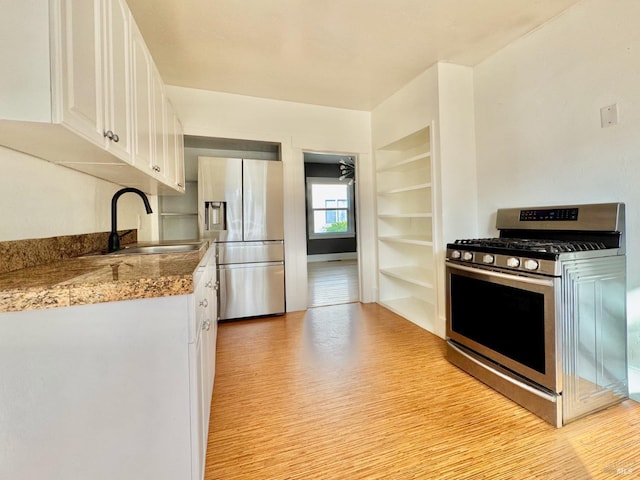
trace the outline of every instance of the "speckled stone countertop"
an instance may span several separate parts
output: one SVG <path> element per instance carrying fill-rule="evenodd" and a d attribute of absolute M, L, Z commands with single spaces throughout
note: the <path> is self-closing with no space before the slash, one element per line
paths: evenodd
<path fill-rule="evenodd" d="M 188 294 L 193 292 L 193 274 L 208 248 L 208 242 L 203 242 L 199 249 L 183 253 L 172 253 L 116 256 L 98 255 L 67 258 L 40 265 L 20 269 L 0 274 L 0 312 L 11 312 L 42 309 L 163 296 Z"/>

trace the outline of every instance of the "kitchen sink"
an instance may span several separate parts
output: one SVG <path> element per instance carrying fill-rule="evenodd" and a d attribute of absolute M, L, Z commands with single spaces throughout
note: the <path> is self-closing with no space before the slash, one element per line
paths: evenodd
<path fill-rule="evenodd" d="M 116 251 L 112 252 L 100 252 L 94 255 L 116 256 L 127 255 L 163 254 L 168 253 L 184 253 L 198 250 L 203 246 L 203 242 L 192 242 L 190 243 L 168 243 L 146 244 L 137 244 L 127 245 Z"/>
<path fill-rule="evenodd" d="M 180 244 L 176 245 L 162 245 L 140 246 L 125 247 L 117 251 L 109 253 L 110 255 L 125 254 L 123 255 L 132 254 L 151 254 L 172 253 L 185 252 L 199 250 L 201 245 L 199 244 Z"/>

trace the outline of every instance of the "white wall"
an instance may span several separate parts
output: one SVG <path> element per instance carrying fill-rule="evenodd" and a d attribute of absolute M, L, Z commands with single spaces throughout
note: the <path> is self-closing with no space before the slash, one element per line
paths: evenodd
<path fill-rule="evenodd" d="M 379 148 L 430 125 L 431 121 L 438 118 L 438 72 L 437 67 L 432 67 L 419 75 L 387 99 L 376 106 L 372 113 L 372 135 L 374 148 Z"/>
<path fill-rule="evenodd" d="M 495 210 L 500 207 L 621 201 L 627 204 L 626 234 L 628 275 L 631 360 L 640 366 L 640 250 L 640 115 L 640 2 L 636 0 L 584 0 L 557 18 L 489 58 L 474 69 L 480 234 L 494 234 Z M 601 129 L 600 108 L 617 103 L 619 111 L 619 125 Z"/>
<path fill-rule="evenodd" d="M 185 134 L 202 136 L 280 142 L 282 146 L 282 156 L 285 180 L 284 187 L 285 209 L 285 257 L 287 288 L 287 311 L 307 309 L 307 273 L 304 172 L 303 151 L 350 153 L 358 155 L 357 166 L 357 198 L 359 243 L 358 247 L 361 270 L 361 301 L 366 302 L 374 301 L 373 286 L 375 282 L 375 245 L 370 239 L 374 237 L 373 212 L 374 202 L 370 145 L 370 113 L 364 112 L 294 103 L 171 86 L 166 90 L 182 122 Z"/>
<path fill-rule="evenodd" d="M 110 207 L 113 194 L 122 187 L 58 165 L 24 154 L 0 147 L 0 203 L 2 210 L 0 217 L 0 241 L 40 238 L 67 235 L 109 231 L 111 219 Z M 138 228 L 138 216 L 142 217 L 142 226 L 139 230 L 139 239 L 151 239 L 153 215 L 146 215 L 142 201 L 134 194 L 128 193 L 119 198 L 118 205 L 118 229 Z M 157 212 L 157 197 L 150 197 L 152 208 Z"/>
<path fill-rule="evenodd" d="M 446 250 L 445 245 L 456 239 L 475 236 L 477 232 L 477 186 L 475 140 L 474 98 L 473 70 L 469 67 L 443 63 L 437 64 L 438 74 L 439 116 L 438 135 L 440 157 L 439 172 L 440 203 L 438 209 L 440 213 L 439 253 L 440 262 L 444 262 Z"/>

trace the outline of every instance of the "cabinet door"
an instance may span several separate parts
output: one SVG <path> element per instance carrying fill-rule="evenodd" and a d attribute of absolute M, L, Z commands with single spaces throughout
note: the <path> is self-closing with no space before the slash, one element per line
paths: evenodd
<path fill-rule="evenodd" d="M 184 137 L 182 125 L 177 115 L 174 112 L 173 118 L 174 122 L 175 142 L 174 141 L 175 149 L 175 153 L 176 185 L 180 191 L 185 192 L 185 174 L 184 151 Z"/>
<path fill-rule="evenodd" d="M 165 110 L 166 98 L 162 81 L 158 72 L 154 70 L 154 74 L 152 77 L 152 83 L 154 114 L 154 146 L 155 158 L 154 163 L 150 166 L 157 175 L 161 175 L 165 180 L 167 184 L 173 187 L 173 183 L 170 183 L 171 173 L 166 171 L 168 162 L 171 158 L 171 153 L 168 149 L 167 140 L 168 135 Z"/>
<path fill-rule="evenodd" d="M 202 437 L 202 445 L 206 448 L 208 437 L 208 432 L 213 382 L 213 368 L 212 357 L 215 356 L 215 345 L 213 344 L 214 324 L 215 320 L 210 315 L 211 309 L 206 309 L 208 310 L 205 317 L 205 322 L 202 327 L 203 329 L 201 338 L 202 342 L 201 363 L 202 361 L 202 429 L 201 433 Z"/>
<path fill-rule="evenodd" d="M 101 18 L 100 0 L 62 0 L 60 4 L 60 12 L 61 30 L 59 35 L 61 48 L 60 88 L 62 103 L 60 114 L 62 122 L 77 133 L 99 145 L 104 145 L 103 128 L 102 67 Z"/>
<path fill-rule="evenodd" d="M 153 102 L 152 97 L 152 60 L 137 26 L 132 21 L 131 25 L 132 59 L 132 70 L 133 76 L 132 80 L 134 101 L 133 106 L 133 129 L 135 133 L 134 144 L 134 164 L 146 173 L 154 173 L 150 169 L 154 160 L 154 131 L 152 111 Z"/>
<path fill-rule="evenodd" d="M 191 430 L 192 480 L 200 480 L 203 478 L 206 444 L 203 440 L 204 410 L 203 398 L 202 365 L 202 337 L 200 334 L 194 343 L 189 345 L 190 381 L 191 403 Z"/>
<path fill-rule="evenodd" d="M 165 103 L 165 121 L 167 129 L 166 145 L 167 151 L 167 182 L 174 187 L 176 187 L 180 190 L 184 191 L 184 165 L 183 140 L 182 127 L 179 121 L 171 103 L 167 100 Z"/>
<path fill-rule="evenodd" d="M 173 118 L 173 129 L 175 133 L 176 139 L 175 143 L 176 147 L 176 185 L 180 191 L 184 192 L 185 187 L 184 166 L 184 133 L 182 129 L 182 124 L 176 113 L 174 111 Z"/>
<path fill-rule="evenodd" d="M 217 336 L 217 314 L 215 290 L 215 267 L 212 265 L 207 265 L 205 272 L 205 290 L 204 294 L 207 301 L 207 307 L 205 310 L 205 323 L 203 329 L 203 337 L 204 341 L 203 354 L 205 366 L 204 369 L 205 385 L 204 394 L 205 402 L 204 406 L 206 423 L 208 424 L 209 413 L 213 389 L 215 369 L 216 340 Z M 205 431 L 205 442 L 207 437 Z"/>
<path fill-rule="evenodd" d="M 129 10 L 124 0 L 104 0 L 104 19 L 103 23 L 104 31 L 103 36 L 105 61 L 104 76 L 105 110 L 104 133 L 106 140 L 106 148 L 112 153 L 128 163 L 133 163 L 131 103 L 130 42 L 129 17 Z"/>

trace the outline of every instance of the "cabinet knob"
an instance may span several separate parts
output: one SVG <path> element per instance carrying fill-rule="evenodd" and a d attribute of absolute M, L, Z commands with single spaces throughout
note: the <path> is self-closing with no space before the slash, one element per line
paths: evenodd
<path fill-rule="evenodd" d="M 208 307 L 208 301 L 206 298 L 201 301 L 200 302 L 200 306 L 204 306 L 202 307 L 206 308 Z"/>
<path fill-rule="evenodd" d="M 118 141 L 119 143 L 119 136 L 116 134 L 114 134 L 113 137 L 113 141 L 117 143 Z"/>
<path fill-rule="evenodd" d="M 161 168 L 157 165 L 155 165 L 151 168 L 156 172 L 160 172 L 161 170 Z"/>
<path fill-rule="evenodd" d="M 212 288 L 213 285 L 211 280 L 209 281 L 204 285 L 208 288 Z"/>
<path fill-rule="evenodd" d="M 177 186 L 180 188 L 184 188 L 184 185 L 181 183 L 177 183 Z"/>
<path fill-rule="evenodd" d="M 208 319 L 203 323 L 202 328 L 204 330 L 209 330 L 211 326 L 211 320 Z"/>

